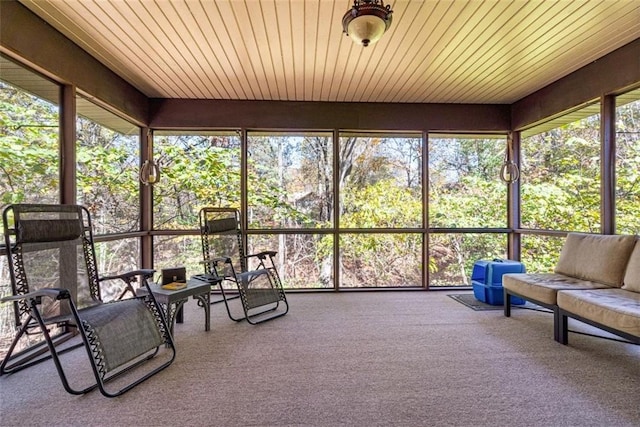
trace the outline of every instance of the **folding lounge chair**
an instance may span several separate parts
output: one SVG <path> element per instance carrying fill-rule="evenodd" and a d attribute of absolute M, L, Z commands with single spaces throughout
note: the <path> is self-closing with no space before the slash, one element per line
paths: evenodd
<path fill-rule="evenodd" d="M 244 248 L 239 212 L 232 208 L 220 208 L 204 207 L 199 214 L 200 228 L 202 243 L 204 274 L 193 276 L 202 280 L 213 279 L 219 277 L 225 279 L 218 282 L 222 298 L 230 318 L 235 321 L 247 320 L 251 324 L 261 323 L 286 314 L 289 308 L 280 278 L 273 259 L 277 252 L 268 251 L 247 255 Z M 229 301 L 240 298 L 243 312 L 242 317 L 233 316 Z M 233 296 L 225 288 L 230 282 L 237 290 L 237 295 Z"/>
<path fill-rule="evenodd" d="M 43 361 L 52 359 L 66 391 L 72 394 L 83 394 L 97 388 L 107 397 L 114 397 L 122 394 L 169 366 L 175 358 L 175 347 L 164 315 L 149 288 L 147 281 L 153 274 L 154 270 L 139 270 L 116 276 L 99 279 L 89 212 L 83 206 L 18 204 L 9 206 L 3 212 L 4 233 L 13 295 L 2 299 L 14 303 L 17 333 L 0 365 L 0 375 L 13 373 Z M 94 380 L 79 379 L 77 373 L 79 365 L 65 371 L 63 353 L 78 347 L 85 347 Z M 136 294 L 133 284 L 139 280 L 146 289 L 140 295 L 125 299 L 123 294 L 112 302 L 103 302 L 101 295 L 101 282 L 112 279 L 123 280 L 125 291 Z M 20 350 L 18 343 L 24 343 L 31 335 L 42 335 L 37 343 Z M 83 384 L 80 388 L 70 382 Z"/>

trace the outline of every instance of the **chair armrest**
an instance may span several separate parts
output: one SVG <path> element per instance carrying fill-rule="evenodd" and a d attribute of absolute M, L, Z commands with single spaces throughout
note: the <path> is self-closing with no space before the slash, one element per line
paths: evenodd
<path fill-rule="evenodd" d="M 277 251 L 263 251 L 258 253 L 246 255 L 245 258 L 256 257 L 260 259 L 265 259 L 267 256 L 272 257 L 276 255 L 277 253 Z"/>
<path fill-rule="evenodd" d="M 214 258 L 208 260 L 204 260 L 199 262 L 201 264 L 216 264 L 221 262 L 226 263 L 230 263 L 232 262 L 231 257 L 225 256 L 224 257 L 220 257 Z"/>
<path fill-rule="evenodd" d="M 1 299 L 0 298 L 0 302 L 8 302 L 17 301 L 36 298 L 47 297 L 58 300 L 65 299 L 70 299 L 70 294 L 67 289 L 57 288 L 43 288 L 38 290 L 19 295 L 6 296 Z"/>
<path fill-rule="evenodd" d="M 122 279 L 128 283 L 131 279 L 131 278 L 142 275 L 146 278 L 152 277 L 156 270 L 150 269 L 140 269 L 138 270 L 130 271 L 122 274 L 110 276 L 106 276 L 99 278 L 99 281 L 113 280 L 118 279 Z"/>
<path fill-rule="evenodd" d="M 208 283 L 212 285 L 215 285 L 224 280 L 224 278 L 216 275 L 215 274 L 211 274 L 201 273 L 203 274 L 198 274 L 191 276 L 191 280 L 195 280 Z"/>
<path fill-rule="evenodd" d="M 125 284 L 125 289 L 121 293 L 116 299 L 119 300 L 123 299 L 125 295 L 129 292 L 135 297 L 139 294 L 136 291 L 133 286 L 133 283 L 137 281 L 137 276 L 141 276 L 144 278 L 141 282 L 140 287 L 148 285 L 148 279 L 152 279 L 155 270 L 151 269 L 139 269 L 116 275 L 110 276 L 106 276 L 99 278 L 99 282 L 110 280 L 122 280 Z"/>

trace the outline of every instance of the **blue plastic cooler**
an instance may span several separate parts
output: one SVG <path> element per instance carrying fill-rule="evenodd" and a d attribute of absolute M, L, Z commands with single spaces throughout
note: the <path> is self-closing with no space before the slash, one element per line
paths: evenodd
<path fill-rule="evenodd" d="M 523 273 L 527 271 L 521 262 L 511 260 L 497 259 L 493 260 L 481 260 L 474 263 L 471 278 L 475 299 L 491 305 L 504 305 L 502 281 L 502 275 L 508 273 Z M 524 299 L 511 296 L 511 303 L 517 305 L 522 305 L 526 303 Z"/>

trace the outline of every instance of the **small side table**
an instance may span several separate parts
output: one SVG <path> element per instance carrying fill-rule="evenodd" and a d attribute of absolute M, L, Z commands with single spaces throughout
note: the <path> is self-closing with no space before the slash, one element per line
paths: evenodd
<path fill-rule="evenodd" d="M 160 285 L 156 284 L 150 284 L 151 290 L 156 300 L 164 309 L 167 321 L 170 327 L 170 332 L 173 336 L 174 325 L 176 316 L 190 295 L 191 296 L 201 302 L 205 312 L 205 330 L 210 331 L 210 294 L 212 285 L 216 284 L 217 282 L 189 279 L 185 288 L 177 290 L 170 290 L 162 289 Z"/>

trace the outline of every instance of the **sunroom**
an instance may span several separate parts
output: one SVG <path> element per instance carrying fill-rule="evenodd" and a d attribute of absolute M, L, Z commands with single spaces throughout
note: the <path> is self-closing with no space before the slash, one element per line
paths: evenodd
<path fill-rule="evenodd" d="M 602 234 L 640 234 L 640 3 L 636 1 L 391 1 L 393 20 L 378 42 L 362 47 L 344 34 L 341 20 L 353 1 L 74 1 L 9 0 L 0 2 L 0 84 L 2 203 L 54 203 L 87 205 L 93 216 L 102 273 L 138 268 L 160 269 L 182 265 L 191 273 L 201 272 L 198 210 L 206 206 L 239 208 L 250 250 L 275 249 L 287 293 L 310 293 L 379 290 L 418 291 L 469 290 L 472 265 L 476 260 L 501 258 L 521 261 L 530 272 L 552 270 L 568 231 Z M 1 306 L 0 356 L 14 327 L 11 306 Z M 11 293 L 5 261 L 1 261 L 0 288 L 3 295 Z"/>

